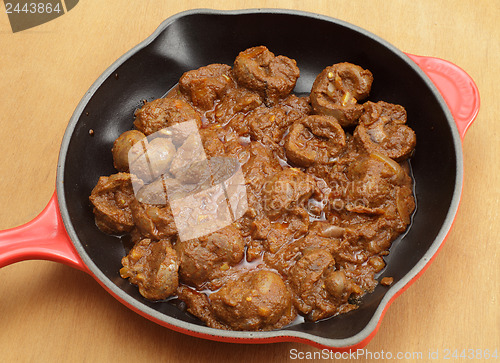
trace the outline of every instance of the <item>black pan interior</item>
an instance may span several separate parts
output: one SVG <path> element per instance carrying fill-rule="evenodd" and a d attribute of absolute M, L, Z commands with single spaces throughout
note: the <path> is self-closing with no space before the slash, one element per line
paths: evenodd
<path fill-rule="evenodd" d="M 460 169 L 452 128 L 447 112 L 428 84 L 400 53 L 386 43 L 368 33 L 328 18 L 285 13 L 247 12 L 234 14 L 205 12 L 184 14 L 164 26 L 164 30 L 147 45 L 142 44 L 112 66 L 96 83 L 97 89 L 91 89 L 75 112 L 64 139 L 59 166 L 61 179 L 58 188 L 64 192 L 64 203 L 60 208 L 67 211 L 66 225 L 74 230 L 73 241 L 79 252 L 92 270 L 108 286 L 116 285 L 119 295 L 140 309 L 148 306 L 160 313 L 155 315 L 161 319 L 177 318 L 180 325 L 197 330 L 195 326 L 181 322 L 203 325 L 171 303 L 152 303 L 142 298 L 135 287 L 119 277 L 120 261 L 125 252 L 121 239 L 100 233 L 95 224 L 88 198 L 100 175 L 114 174 L 110 149 L 115 138 L 132 127 L 134 111 L 140 106 L 143 99 L 150 100 L 160 97 L 175 84 L 183 72 L 212 63 L 232 63 L 238 52 L 252 46 L 265 45 L 276 54 L 283 54 L 296 60 L 302 73 L 295 90 L 299 93 L 308 92 L 316 75 L 325 67 L 334 63 L 346 61 L 358 64 L 372 71 L 375 80 L 369 100 L 375 101 L 382 100 L 403 105 L 408 113 L 408 124 L 416 131 L 418 143 L 412 164 L 415 179 L 418 208 L 411 228 L 403 239 L 394 244 L 383 276 L 393 276 L 396 284 L 414 268 L 430 248 L 444 223 L 453 200 Z M 291 326 L 286 329 L 310 333 L 324 338 L 345 339 L 358 333 L 367 325 L 389 288 L 378 286 L 374 293 L 366 295 L 358 310 L 317 323 L 304 323 Z"/>

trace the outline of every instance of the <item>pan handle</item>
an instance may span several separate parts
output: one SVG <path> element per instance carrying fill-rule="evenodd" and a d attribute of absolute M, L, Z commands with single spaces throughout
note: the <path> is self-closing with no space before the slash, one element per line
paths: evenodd
<path fill-rule="evenodd" d="M 0 268 L 13 263 L 25 260 L 36 259 L 48 260 L 63 263 L 83 271 L 87 271 L 86 267 L 78 255 L 64 227 L 62 219 L 59 211 L 56 192 L 54 193 L 48 204 L 42 212 L 33 220 L 23 225 L 8 230 L 0 231 Z"/>
<path fill-rule="evenodd" d="M 468 128 L 475 119 L 478 113 L 480 105 L 480 98 L 477 86 L 471 77 L 462 69 L 456 65 L 448 61 L 439 58 L 423 56 L 419 56 L 406 53 L 427 75 L 434 83 L 444 98 L 454 118 L 461 137 L 463 139 Z"/>

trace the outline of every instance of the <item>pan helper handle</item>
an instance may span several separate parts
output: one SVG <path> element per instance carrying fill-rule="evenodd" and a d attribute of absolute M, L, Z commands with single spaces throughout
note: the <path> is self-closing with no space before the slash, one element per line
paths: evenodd
<path fill-rule="evenodd" d="M 468 128 L 475 119 L 478 113 L 480 105 L 480 98 L 478 89 L 472 78 L 462 69 L 456 65 L 448 61 L 439 58 L 411 55 L 413 54 L 407 54 L 427 75 L 431 79 L 438 89 L 445 100 L 455 120 L 462 141 Z"/>
<path fill-rule="evenodd" d="M 48 204 L 42 212 L 33 220 L 23 225 L 8 230 L 0 231 L 0 268 L 16 262 L 33 259 L 49 260 L 62 263 L 86 272 L 86 267 L 76 252 L 66 231 L 59 211 L 56 192 L 54 193 Z"/>

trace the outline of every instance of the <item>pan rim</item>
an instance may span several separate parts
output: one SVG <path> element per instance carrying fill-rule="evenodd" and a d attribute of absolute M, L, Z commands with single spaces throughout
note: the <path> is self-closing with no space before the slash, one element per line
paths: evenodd
<path fill-rule="evenodd" d="M 463 159 L 461 141 L 455 122 L 446 103 L 434 84 L 422 70 L 402 51 L 378 36 L 353 24 L 328 16 L 296 10 L 262 8 L 258 9 L 230 10 L 194 9 L 178 13 L 164 20 L 150 36 L 124 54 L 114 62 L 102 73 L 85 93 L 70 119 L 62 140 L 57 167 L 56 188 L 60 212 L 67 232 L 81 259 L 93 276 L 118 299 L 136 309 L 146 316 L 158 322 L 175 327 L 193 335 L 200 335 L 214 339 L 241 339 L 243 344 L 254 340 L 272 340 L 291 341 L 295 338 L 326 347 L 337 348 L 348 348 L 364 342 L 376 332 L 385 311 L 393 300 L 421 274 L 440 249 L 453 223 L 459 205 L 463 181 Z M 368 37 L 383 45 L 410 66 L 424 81 L 434 95 L 444 112 L 450 128 L 456 159 L 456 175 L 452 198 L 448 212 L 436 237 L 424 255 L 404 277 L 388 289 L 366 326 L 355 335 L 342 339 L 326 338 L 309 333 L 290 330 L 278 330 L 262 332 L 236 331 L 226 331 L 182 321 L 164 314 L 142 303 L 129 295 L 121 289 L 101 271 L 86 252 L 72 224 L 66 205 L 64 175 L 67 151 L 75 128 L 87 104 L 105 80 L 121 65 L 136 53 L 149 45 L 168 27 L 181 18 L 193 15 L 249 15 L 252 14 L 275 14 L 292 15 L 317 19 L 343 26 Z"/>

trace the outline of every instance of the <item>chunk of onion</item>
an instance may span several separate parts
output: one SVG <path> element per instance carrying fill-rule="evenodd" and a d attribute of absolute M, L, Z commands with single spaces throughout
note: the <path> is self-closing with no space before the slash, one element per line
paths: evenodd
<path fill-rule="evenodd" d="M 325 225 L 321 230 L 320 235 L 323 237 L 332 238 L 339 238 L 343 237 L 345 230 L 345 228 L 328 224 L 330 225 Z"/>
<path fill-rule="evenodd" d="M 370 157 L 376 160 L 384 162 L 395 175 L 397 180 L 402 180 L 404 177 L 404 172 L 400 165 L 397 162 L 385 155 L 377 152 L 371 152 Z"/>

